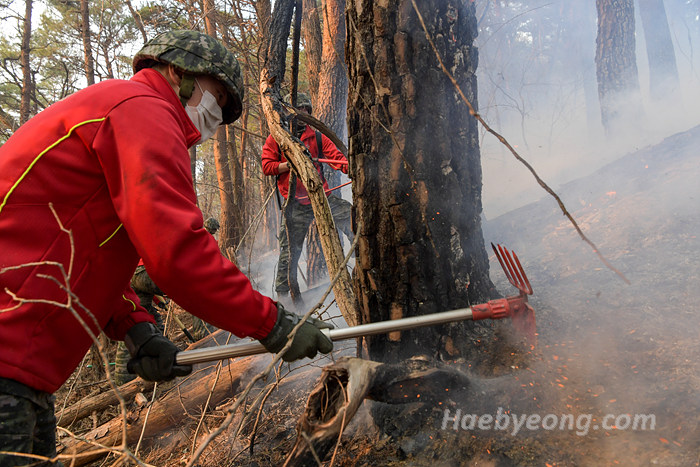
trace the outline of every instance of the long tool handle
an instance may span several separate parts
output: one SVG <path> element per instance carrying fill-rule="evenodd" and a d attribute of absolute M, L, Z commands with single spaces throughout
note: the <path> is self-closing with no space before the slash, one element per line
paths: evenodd
<path fill-rule="evenodd" d="M 337 341 L 416 328 L 420 327 L 473 319 L 473 313 L 471 308 L 465 308 L 415 317 L 410 317 L 394 320 L 371 323 L 344 328 L 328 330 L 324 328 L 323 332 L 333 341 Z M 263 353 L 268 352 L 257 340 L 248 343 L 228 345 L 183 351 L 176 354 L 176 362 L 180 365 L 188 365 Z"/>

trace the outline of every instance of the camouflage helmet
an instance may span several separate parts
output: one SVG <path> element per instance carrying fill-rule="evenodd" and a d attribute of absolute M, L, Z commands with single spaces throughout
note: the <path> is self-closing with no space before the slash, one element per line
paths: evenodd
<path fill-rule="evenodd" d="M 297 103 L 296 108 L 308 107 L 309 109 L 313 108 L 310 96 L 304 92 L 297 92 Z M 291 105 L 291 92 L 285 96 L 284 101 L 286 104 Z"/>
<path fill-rule="evenodd" d="M 236 120 L 242 113 L 242 100 L 244 96 L 244 91 L 240 66 L 236 58 L 218 41 L 212 37 L 197 31 L 180 30 L 162 33 L 147 42 L 144 46 L 134 57 L 132 66 L 135 73 L 144 68 L 152 67 L 157 63 L 171 64 L 185 72 L 181 86 L 180 96 L 184 104 L 191 96 L 195 75 L 208 75 L 217 79 L 224 84 L 228 92 L 227 102 L 222 110 L 223 116 L 223 123 L 228 124 Z"/>
<path fill-rule="evenodd" d="M 204 221 L 204 227 L 210 234 L 214 235 L 219 228 L 220 228 L 220 224 L 219 223 L 215 218 L 211 217 Z"/>

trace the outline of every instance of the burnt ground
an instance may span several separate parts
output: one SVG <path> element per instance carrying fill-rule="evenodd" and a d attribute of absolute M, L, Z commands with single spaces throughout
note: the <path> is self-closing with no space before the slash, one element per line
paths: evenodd
<path fill-rule="evenodd" d="M 453 403 L 446 431 L 441 429 L 445 416 L 440 409 L 416 435 L 402 439 L 371 438 L 370 444 L 351 444 L 343 465 L 372 465 L 379 460 L 385 465 L 631 465 L 688 466 L 700 463 L 700 263 L 700 126 L 668 138 L 657 145 L 632 153 L 584 178 L 556 188 L 571 214 L 611 264 L 629 280 L 630 285 L 604 265 L 588 244 L 584 243 L 551 197 L 485 222 L 484 235 L 487 242 L 500 243 L 517 252 L 535 290 L 530 300 L 537 313 L 538 345 L 523 361 L 513 360 L 508 374 L 481 382 L 489 385 L 487 400 L 469 391 Z M 567 418 L 563 428 L 530 430 L 523 428 L 514 436 L 513 421 L 506 430 L 487 430 L 454 428 L 452 420 L 457 409 L 465 413 L 498 415 L 498 407 L 517 415 L 550 415 L 545 424 L 551 427 L 554 415 L 573 414 L 574 427 L 570 430 Z M 503 294 L 515 294 L 492 256 L 491 276 Z M 641 417 L 635 431 L 634 415 L 655 415 L 655 425 L 642 430 Z"/>
<path fill-rule="evenodd" d="M 498 323 L 495 340 L 487 346 L 493 354 L 493 367 L 474 377 L 470 388 L 441 401 L 407 405 L 393 423 L 404 428 L 389 435 L 379 433 L 368 414 L 376 403 L 367 401 L 340 441 L 334 465 L 447 466 L 573 465 L 586 466 L 644 465 L 655 466 L 700 465 L 700 317 L 700 244 L 697 237 L 700 227 L 700 126 L 624 157 L 586 177 L 554 188 L 588 237 L 630 283 L 605 266 L 588 245 L 582 241 L 553 199 L 548 197 L 485 222 L 484 235 L 487 242 L 501 243 L 517 253 L 535 290 L 530 302 L 537 312 L 538 346 L 515 352 L 505 337 L 509 325 Z M 270 397 L 255 429 L 255 447 L 251 454 L 249 446 L 254 420 L 247 423 L 241 434 L 223 433 L 198 465 L 281 465 L 296 436 L 295 425 L 324 360 L 289 373 L 289 385 Z M 512 417 L 505 429 L 497 430 L 493 421 L 485 430 L 463 418 L 464 427 L 453 422 L 457 409 L 461 415 L 540 416 L 536 429 L 515 429 Z M 184 465 L 190 441 L 177 445 L 147 445 L 142 458 L 153 465 Z M 515 295 L 492 255 L 491 277 L 503 295 Z M 210 430 L 225 414 L 217 407 L 209 419 Z M 653 428 L 649 419 L 634 428 L 634 418 L 640 415 L 653 415 Z M 100 414 L 100 422 L 115 414 Z"/>

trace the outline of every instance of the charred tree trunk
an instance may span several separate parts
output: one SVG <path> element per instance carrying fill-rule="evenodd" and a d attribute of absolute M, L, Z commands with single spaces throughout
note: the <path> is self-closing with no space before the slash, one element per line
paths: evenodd
<path fill-rule="evenodd" d="M 349 111 L 349 150 L 354 172 L 353 189 L 356 217 L 361 225 L 355 276 L 363 323 L 427 314 L 467 306 L 490 299 L 492 287 L 481 225 L 482 202 L 481 197 L 482 177 L 476 120 L 469 117 L 467 108 L 459 99 L 449 78 L 444 74 L 419 22 L 411 0 L 404 0 L 384 6 L 366 0 L 349 3 L 347 45 L 350 84 Z M 477 32 L 474 3 L 467 0 L 426 0 L 417 3 L 429 33 L 465 95 L 476 108 L 477 100 L 476 76 L 477 52 L 473 42 Z M 451 356 L 471 354 L 474 323 L 461 323 L 374 337 L 368 340 L 369 356 L 375 359 L 396 362 L 419 352 L 434 357 L 445 352 Z"/>
<path fill-rule="evenodd" d="M 33 0 L 25 0 L 25 14 L 23 24 L 22 41 L 20 51 L 20 60 L 23 76 L 21 95 L 19 124 L 21 125 L 29 119 L 30 115 L 31 101 L 34 91 L 34 83 L 32 78 L 30 58 L 31 48 L 30 42 L 31 36 L 31 23 Z"/>
<path fill-rule="evenodd" d="M 602 122 L 608 136 L 624 121 L 625 117 L 634 116 L 638 119 L 643 113 L 639 98 L 639 83 L 635 52 L 635 24 L 633 0 L 597 0 L 598 26 L 596 57 L 597 80 Z"/>
<path fill-rule="evenodd" d="M 657 101 L 669 99 L 671 102 L 679 100 L 679 78 L 673 45 L 663 0 L 639 0 L 640 14 L 643 26 L 648 60 L 649 64 L 650 90 L 651 97 Z"/>
<path fill-rule="evenodd" d="M 90 26 L 89 4 L 89 0 L 81 0 L 80 12 L 81 16 L 80 26 L 81 30 L 81 36 L 83 44 L 84 64 L 85 74 L 88 86 L 95 83 L 94 61 L 93 58 L 91 41 Z"/>

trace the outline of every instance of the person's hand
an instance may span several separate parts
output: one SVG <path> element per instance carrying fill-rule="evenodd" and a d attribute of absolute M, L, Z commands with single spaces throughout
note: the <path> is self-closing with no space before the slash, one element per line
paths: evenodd
<path fill-rule="evenodd" d="M 306 357 L 314 358 L 318 352 L 329 353 L 333 348 L 333 343 L 320 329 L 333 329 L 332 325 L 316 318 L 308 318 L 297 331 L 290 347 L 282 356 L 283 360 L 289 362 Z M 298 315 L 285 309 L 281 304 L 277 302 L 278 312 L 277 321 L 268 336 L 259 340 L 270 353 L 278 353 L 287 343 L 289 334 L 301 319 Z"/>
<path fill-rule="evenodd" d="M 168 381 L 178 376 L 185 376 L 192 371 L 192 365 L 177 365 L 175 359 L 176 354 L 179 350 L 172 342 L 162 335 L 152 323 L 144 322 L 135 324 L 127 333 L 125 343 L 132 357 L 127 364 L 128 373 L 135 373 L 145 380 L 150 381 Z"/>

